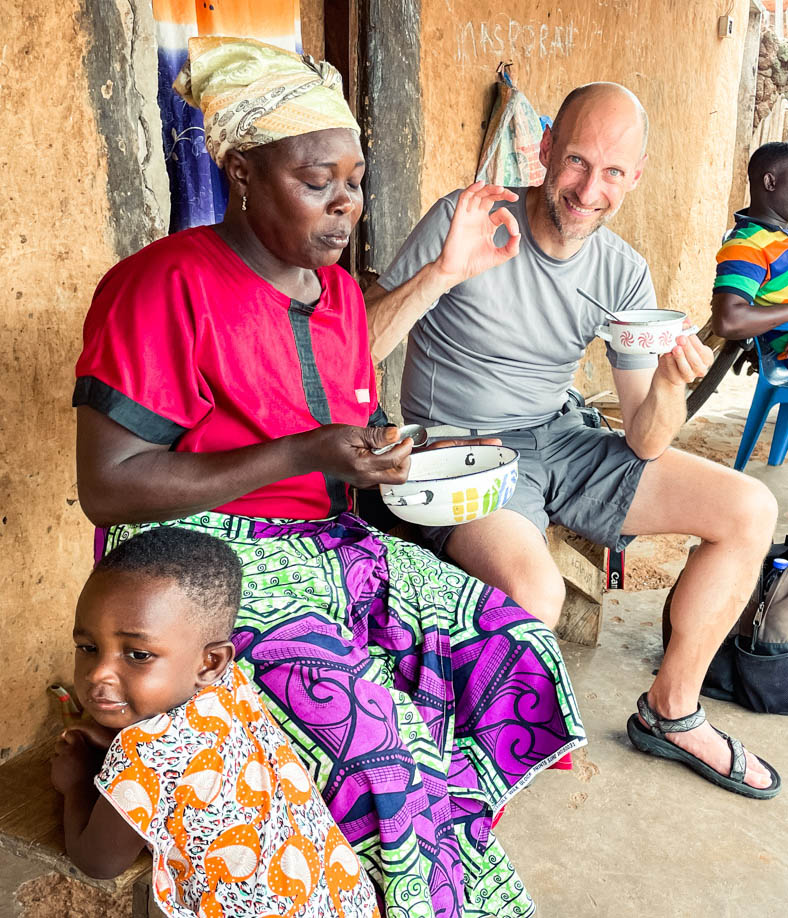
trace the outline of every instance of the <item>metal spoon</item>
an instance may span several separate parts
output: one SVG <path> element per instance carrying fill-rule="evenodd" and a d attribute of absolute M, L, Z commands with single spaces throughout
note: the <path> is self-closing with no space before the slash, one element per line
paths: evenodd
<path fill-rule="evenodd" d="M 579 288 L 576 288 L 578 293 L 592 303 L 602 310 L 615 321 L 619 322 L 620 320 L 618 316 L 588 293 Z"/>
<path fill-rule="evenodd" d="M 410 425 L 405 425 L 399 428 L 399 438 L 393 443 L 371 450 L 373 454 L 380 455 L 389 451 L 409 437 L 413 439 L 415 447 L 423 446 L 427 441 L 429 436 L 425 427 L 421 425 L 412 424 Z"/>

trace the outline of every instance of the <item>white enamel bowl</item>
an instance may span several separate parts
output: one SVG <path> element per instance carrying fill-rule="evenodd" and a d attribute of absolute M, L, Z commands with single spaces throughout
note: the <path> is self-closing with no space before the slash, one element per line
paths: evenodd
<path fill-rule="evenodd" d="M 671 351 L 675 345 L 676 338 L 682 334 L 689 335 L 698 332 L 697 327 L 683 328 L 686 313 L 676 310 L 649 309 L 645 310 L 627 310 L 616 313 L 617 320 L 596 327 L 595 334 L 608 342 L 615 351 L 627 354 L 662 354 Z"/>
<path fill-rule="evenodd" d="M 379 485 L 384 502 L 395 515 L 408 522 L 428 526 L 451 526 L 481 518 L 501 507 L 511 498 L 517 481 L 519 452 L 511 448 L 488 445 L 449 446 L 412 454 L 409 478 L 403 485 Z"/>

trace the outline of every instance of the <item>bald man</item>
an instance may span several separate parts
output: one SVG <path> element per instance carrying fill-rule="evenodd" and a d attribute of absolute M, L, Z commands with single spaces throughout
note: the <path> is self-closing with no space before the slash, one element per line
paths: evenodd
<path fill-rule="evenodd" d="M 424 531 L 429 543 L 471 574 L 508 592 L 517 602 L 553 627 L 564 600 L 564 584 L 544 542 L 547 522 L 559 523 L 619 551 L 638 534 L 683 533 L 699 536 L 702 544 L 689 560 L 672 602 L 673 633 L 658 675 L 627 724 L 631 741 L 642 751 L 682 761 L 711 781 L 745 796 L 775 796 L 781 779 L 767 764 L 712 728 L 698 704 L 700 687 L 710 660 L 751 594 L 777 518 L 775 497 L 761 483 L 707 460 L 669 448 L 685 417 L 685 384 L 705 374 L 713 356 L 694 334 L 680 337 L 673 351 L 660 357 L 630 357 L 608 350 L 626 435 L 585 427 L 578 411 L 566 411 L 567 392 L 580 359 L 603 315 L 576 291 L 579 287 L 615 310 L 656 307 L 656 298 L 646 261 L 605 226 L 640 180 L 646 160 L 647 117 L 637 97 L 618 84 L 596 83 L 572 91 L 543 137 L 539 156 L 547 171 L 543 185 L 516 191 L 478 183 L 440 199 L 416 227 L 385 274 L 367 292 L 372 357 L 380 361 L 411 330 L 401 395 L 405 420 L 498 437 L 521 453 L 518 489 L 505 509 L 455 528 Z"/>

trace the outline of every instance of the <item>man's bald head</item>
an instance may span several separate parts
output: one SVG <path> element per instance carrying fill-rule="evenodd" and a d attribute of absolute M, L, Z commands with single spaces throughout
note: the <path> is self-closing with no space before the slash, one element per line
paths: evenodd
<path fill-rule="evenodd" d="M 644 150 L 648 125 L 642 105 L 630 91 L 615 83 L 592 83 L 575 89 L 563 102 L 552 128 L 545 128 L 540 147 L 540 160 L 547 170 L 540 194 L 551 229 L 556 250 L 562 253 L 559 257 L 569 257 L 580 243 L 616 214 L 626 194 L 637 186 L 647 158 Z"/>
<path fill-rule="evenodd" d="M 562 122 L 585 116 L 599 105 L 607 110 L 618 109 L 625 118 L 628 108 L 634 118 L 639 119 L 642 130 L 642 139 L 641 156 L 645 155 L 649 128 L 648 118 L 644 108 L 637 96 L 625 87 L 613 82 L 595 82 L 580 86 L 570 92 L 563 101 L 555 118 L 551 131 L 554 138 L 558 137 Z"/>

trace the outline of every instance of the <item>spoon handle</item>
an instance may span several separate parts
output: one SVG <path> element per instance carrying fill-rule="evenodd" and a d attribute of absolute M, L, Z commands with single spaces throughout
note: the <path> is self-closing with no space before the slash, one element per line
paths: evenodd
<path fill-rule="evenodd" d="M 578 293 L 590 302 L 595 305 L 603 311 L 610 317 L 616 321 L 619 321 L 618 316 L 588 293 L 579 288 L 576 288 Z"/>
<path fill-rule="evenodd" d="M 395 442 L 382 447 L 372 449 L 371 452 L 376 455 L 381 455 L 386 453 L 401 443 L 408 437 L 412 438 L 414 442 L 414 447 L 419 447 L 425 444 L 428 439 L 428 434 L 426 429 L 421 425 L 412 424 L 401 427 L 398 432 L 398 438 Z"/>

